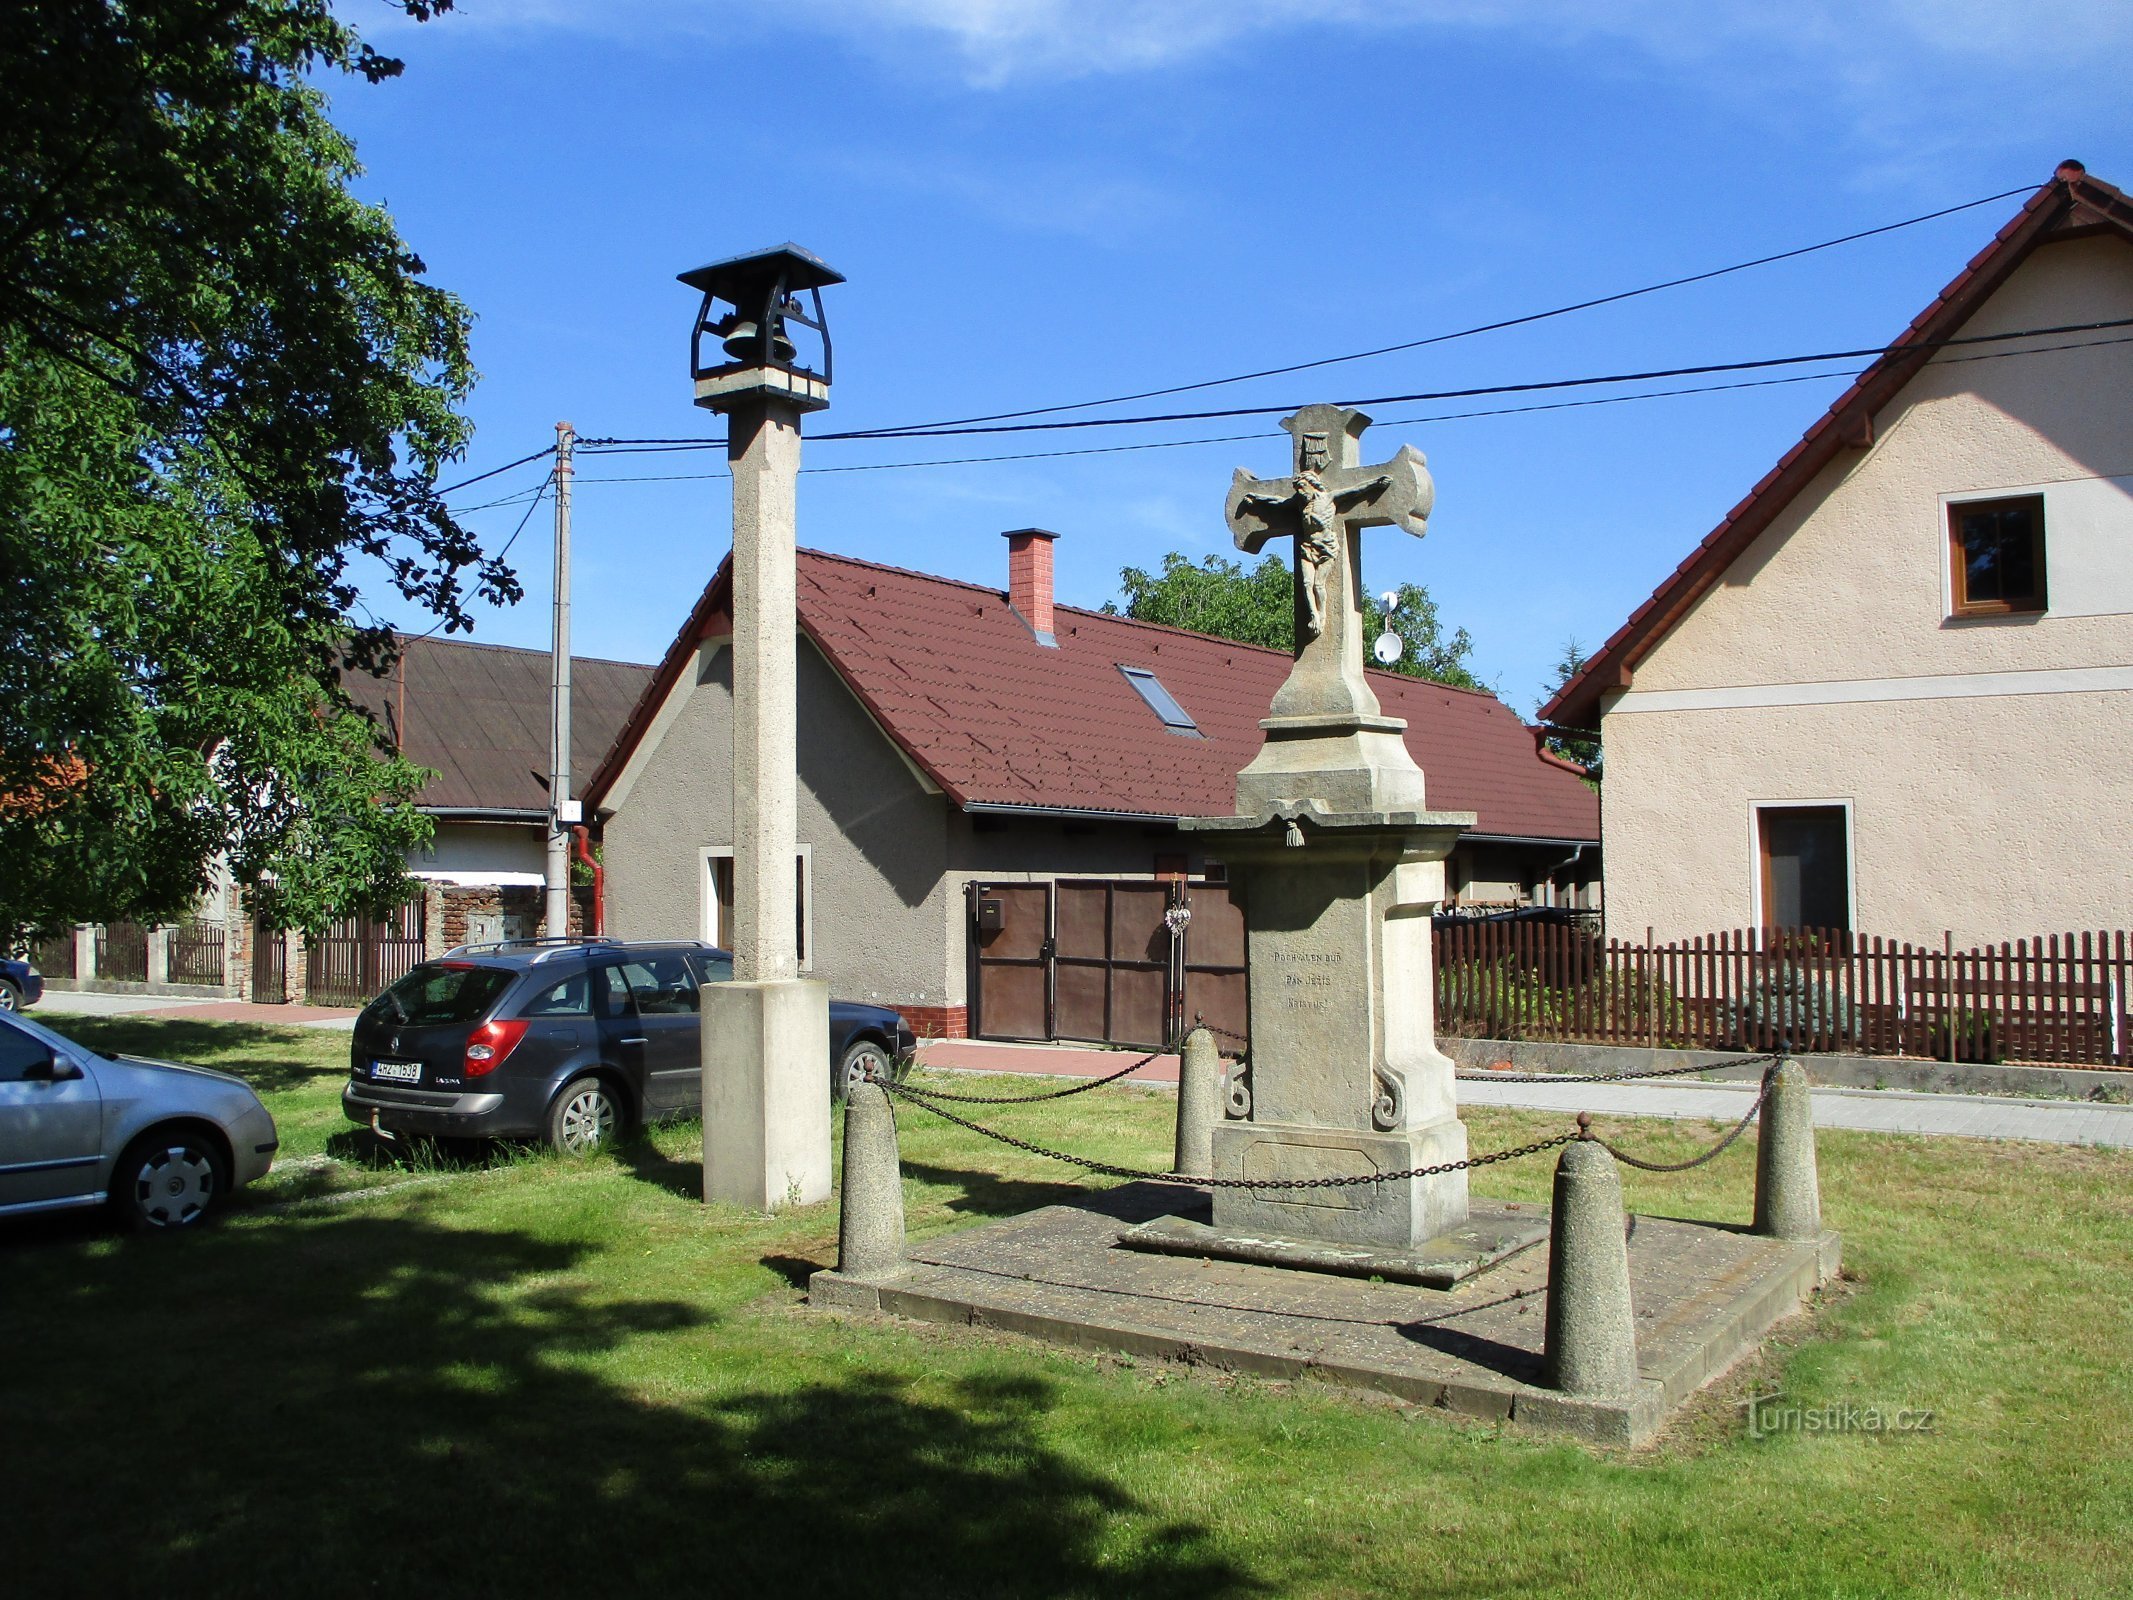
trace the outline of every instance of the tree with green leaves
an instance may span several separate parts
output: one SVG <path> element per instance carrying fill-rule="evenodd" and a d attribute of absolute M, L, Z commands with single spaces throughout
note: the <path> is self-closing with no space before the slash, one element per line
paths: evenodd
<path fill-rule="evenodd" d="M 1595 735 L 1550 729 L 1542 739 L 1543 748 L 1586 769 L 1588 778 L 1596 784 L 1602 776 L 1602 750 L 1599 738 Z M 1553 676 L 1539 698 L 1536 709 L 1546 704 L 1585 667 L 1591 658 L 1573 635 L 1565 641 L 1558 661 L 1553 668 Z"/>
<path fill-rule="evenodd" d="M 382 908 L 405 893 L 403 853 L 429 836 L 413 801 L 425 774 L 395 754 L 340 690 L 339 674 L 389 666 L 394 633 L 382 619 L 355 617 L 354 560 L 374 557 L 404 600 L 462 632 L 472 596 L 508 604 L 520 591 L 508 567 L 487 558 L 435 493 L 439 470 L 462 454 L 470 430 L 459 409 L 473 380 L 465 305 L 431 282 L 385 212 L 354 197 L 355 150 L 329 119 L 323 85 L 343 76 L 375 84 L 400 72 L 317 0 L 12 0 L 0 22 L 0 520 L 0 927 L 178 914 L 199 893 L 219 856 L 280 923 L 316 929 L 338 915 Z M 449 8 L 450 0 L 393 0 L 418 21 Z"/>
<path fill-rule="evenodd" d="M 1256 566 L 1246 570 L 1240 563 L 1212 553 L 1197 565 L 1175 551 L 1165 556 L 1160 574 L 1129 567 L 1120 574 L 1125 615 L 1288 652 L 1295 648 L 1295 590 L 1289 563 L 1269 554 Z M 1492 693 L 1467 667 L 1473 643 L 1463 627 L 1446 636 L 1436 604 L 1423 587 L 1409 583 L 1398 588 L 1396 606 L 1386 620 L 1405 646 L 1402 656 L 1385 670 Z M 1104 609 L 1117 614 L 1118 603 L 1109 601 Z"/>

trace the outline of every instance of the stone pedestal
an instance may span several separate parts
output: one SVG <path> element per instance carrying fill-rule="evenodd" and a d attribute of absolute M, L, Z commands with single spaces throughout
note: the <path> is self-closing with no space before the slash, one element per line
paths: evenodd
<path fill-rule="evenodd" d="M 816 980 L 794 978 L 706 985 L 701 992 L 705 1199 L 767 1212 L 823 1201 L 831 1195 L 828 986 Z"/>
<path fill-rule="evenodd" d="M 1277 803 L 1263 815 L 1189 820 L 1229 869 L 1232 897 L 1242 902 L 1250 951 L 1251 1055 L 1244 1087 L 1249 1114 L 1214 1130 L 1216 1177 L 1285 1179 L 1354 1176 L 1459 1162 L 1468 1154 L 1464 1127 L 1456 1115 L 1453 1062 L 1435 1049 L 1430 917 L 1443 895 L 1443 861 L 1472 814 L 1412 811 L 1334 812 L 1311 801 Z M 1214 1229 L 1395 1250 L 1412 1249 L 1464 1225 L 1469 1211 L 1464 1171 L 1420 1178 L 1322 1188 L 1216 1189 Z"/>

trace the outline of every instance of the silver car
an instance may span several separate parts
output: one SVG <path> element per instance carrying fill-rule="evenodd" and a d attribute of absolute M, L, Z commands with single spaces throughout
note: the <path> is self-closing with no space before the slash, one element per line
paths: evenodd
<path fill-rule="evenodd" d="M 200 1224 L 231 1190 L 267 1174 L 279 1141 L 273 1120 L 250 1087 L 238 1078 L 201 1068 L 134 1057 L 104 1057 L 18 1014 L 0 1013 L 0 1215 L 109 1204 L 125 1224 L 145 1230 L 183 1230 Z"/>

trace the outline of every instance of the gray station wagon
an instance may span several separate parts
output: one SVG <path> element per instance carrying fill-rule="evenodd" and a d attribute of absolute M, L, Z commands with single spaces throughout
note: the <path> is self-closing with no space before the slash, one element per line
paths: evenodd
<path fill-rule="evenodd" d="M 696 1114 L 701 1108 L 700 989 L 732 978 L 731 956 L 716 947 L 692 942 L 628 942 L 574 939 L 513 941 L 464 947 L 418 966 L 368 1004 L 355 1022 L 343 1112 L 382 1133 L 456 1138 L 540 1138 L 568 1154 L 583 1154 L 641 1123 Z M 824 1088 L 835 1098 L 859 1078 L 906 1069 L 917 1041 L 907 1024 L 889 1008 L 832 1000 Z"/>

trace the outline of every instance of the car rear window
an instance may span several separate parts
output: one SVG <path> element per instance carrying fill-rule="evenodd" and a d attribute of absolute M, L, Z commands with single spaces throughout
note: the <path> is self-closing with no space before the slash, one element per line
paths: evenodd
<path fill-rule="evenodd" d="M 376 998 L 368 1009 L 369 1016 L 416 1026 L 459 1024 L 475 1021 L 483 1015 L 514 978 L 511 970 L 453 962 L 420 964 Z"/>

